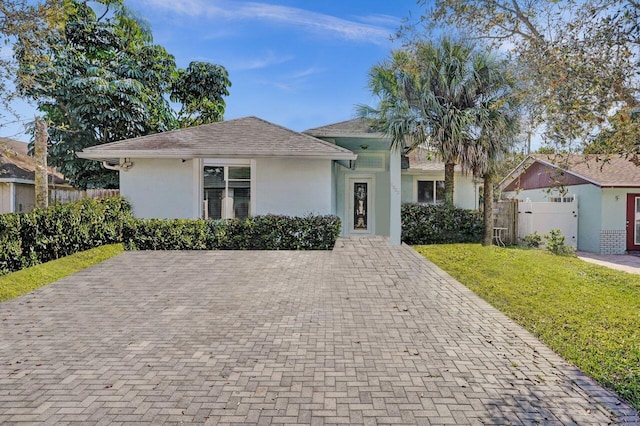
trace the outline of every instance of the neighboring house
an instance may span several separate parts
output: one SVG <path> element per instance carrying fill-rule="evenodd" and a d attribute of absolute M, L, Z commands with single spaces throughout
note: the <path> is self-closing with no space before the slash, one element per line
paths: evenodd
<path fill-rule="evenodd" d="M 299 133 L 255 117 L 247 117 L 167 132 L 86 148 L 77 155 L 82 158 L 101 161 L 108 167 L 120 169 L 120 193 L 132 202 L 134 215 L 145 218 L 228 218 L 267 214 L 280 214 L 298 216 L 309 214 L 336 214 L 343 220 L 343 235 L 370 234 L 389 236 L 393 244 L 400 244 L 400 206 L 402 201 L 435 202 L 440 199 L 444 170 L 441 165 L 435 168 L 417 153 L 413 154 L 416 166 L 401 172 L 401 154 L 388 149 L 389 142 L 381 134 L 369 132 L 362 120 L 352 120 Z M 471 179 L 458 174 L 456 199 L 461 207 L 477 208 L 477 189 Z"/>
<path fill-rule="evenodd" d="M 640 169 L 627 159 L 615 155 L 604 161 L 596 156 L 572 155 L 567 159 L 554 161 L 552 157 L 544 155 L 530 156 L 517 166 L 499 185 L 504 197 L 535 201 L 562 201 L 575 197 L 578 203 L 578 250 L 602 254 L 622 254 L 628 251 L 640 251 Z"/>
<path fill-rule="evenodd" d="M 0 138 L 0 213 L 16 212 L 21 213 L 31 211 L 35 206 L 35 175 L 36 163 L 34 158 L 27 155 L 27 144 L 7 138 Z M 49 169 L 48 178 L 50 188 L 71 188 L 59 173 Z"/>

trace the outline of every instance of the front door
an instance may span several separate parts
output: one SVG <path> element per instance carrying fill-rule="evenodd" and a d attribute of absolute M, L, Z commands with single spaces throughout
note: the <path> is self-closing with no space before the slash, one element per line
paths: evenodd
<path fill-rule="evenodd" d="M 347 184 L 348 188 L 347 195 L 347 212 L 346 212 L 347 226 L 346 235 L 369 234 L 374 234 L 374 213 L 373 208 L 374 204 L 373 197 L 373 178 L 369 177 L 347 177 Z"/>
<path fill-rule="evenodd" d="M 627 250 L 632 251 L 640 251 L 640 194 L 627 194 L 627 219 L 626 223 L 627 231 Z"/>

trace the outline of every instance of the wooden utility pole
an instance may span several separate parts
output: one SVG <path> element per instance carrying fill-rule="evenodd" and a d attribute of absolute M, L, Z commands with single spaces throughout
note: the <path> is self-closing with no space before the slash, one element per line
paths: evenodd
<path fill-rule="evenodd" d="M 47 160 L 47 144 L 48 140 L 47 123 L 43 120 L 37 117 L 35 119 L 35 139 L 34 152 L 36 164 L 35 177 L 35 208 L 48 208 L 48 183 Z"/>

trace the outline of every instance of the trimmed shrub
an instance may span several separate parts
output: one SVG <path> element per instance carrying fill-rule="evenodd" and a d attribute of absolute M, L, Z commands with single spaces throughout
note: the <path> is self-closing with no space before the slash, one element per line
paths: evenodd
<path fill-rule="evenodd" d="M 328 250 L 332 249 L 339 234 L 341 223 L 337 216 L 318 216 L 292 217 L 277 215 L 266 215 L 243 219 L 221 220 L 145 219 L 131 219 L 125 223 L 123 231 L 123 242 L 126 250 L 295 250 Z"/>
<path fill-rule="evenodd" d="M 22 244 L 20 236 L 20 215 L 15 213 L 5 214 L 0 215 L 0 275 L 23 268 L 24 262 L 22 255 Z"/>
<path fill-rule="evenodd" d="M 54 206 L 47 209 L 36 209 L 28 213 L 22 214 L 13 213 L 0 215 L 0 274 L 11 272 L 106 244 L 119 243 L 122 237 L 122 224 L 131 214 L 130 204 L 121 197 L 110 197 L 102 199 L 85 199 L 72 203 Z"/>
<path fill-rule="evenodd" d="M 208 237 L 207 233 L 208 229 L 206 222 L 202 220 L 176 219 L 128 219 L 123 226 L 122 239 L 124 244 L 125 250 L 203 250 L 208 248 Z"/>
<path fill-rule="evenodd" d="M 402 229 L 402 241 L 410 245 L 438 244 L 481 242 L 484 227 L 481 213 L 477 211 L 461 209 L 444 205 L 427 205 L 408 203 L 402 205 L 401 211 Z"/>

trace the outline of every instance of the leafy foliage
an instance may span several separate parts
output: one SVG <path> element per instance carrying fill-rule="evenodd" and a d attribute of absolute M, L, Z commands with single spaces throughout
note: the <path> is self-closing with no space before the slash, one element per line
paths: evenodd
<path fill-rule="evenodd" d="M 416 247 L 416 250 L 536 336 L 553 350 L 629 402 L 640 410 L 640 329 L 640 276 L 588 263 L 576 258 L 559 257 L 542 250 L 515 248 L 482 247 L 474 244 L 458 245 L 437 245 Z"/>
<path fill-rule="evenodd" d="M 625 107 L 620 109 L 613 115 L 607 118 L 607 123 L 591 143 L 585 146 L 584 154 L 601 154 L 610 155 L 612 154 L 625 155 L 637 165 L 640 165 L 640 117 L 636 116 L 638 109 L 634 108 Z"/>
<path fill-rule="evenodd" d="M 562 234 L 561 229 L 551 229 L 548 234 L 544 235 L 543 237 L 546 243 L 545 244 L 547 250 L 552 253 L 556 255 L 563 256 L 575 256 L 575 250 L 572 246 L 565 244 L 565 238 Z"/>
<path fill-rule="evenodd" d="M 534 128 L 542 123 L 546 140 L 567 149 L 588 141 L 590 136 L 598 132 L 615 106 L 622 104 L 630 108 L 638 105 L 638 84 L 640 58 L 637 49 L 640 44 L 640 4 L 633 0 L 589 0 L 577 2 L 570 0 L 551 1 L 541 0 L 438 0 L 432 1 L 421 0 L 426 9 L 421 19 L 430 29 L 452 27 L 473 37 L 485 40 L 492 45 L 509 52 L 521 85 L 523 98 L 526 102 L 531 124 Z M 404 34 L 413 37 L 416 27 L 409 26 Z"/>
<path fill-rule="evenodd" d="M 171 89 L 171 100 L 182 103 L 182 108 L 178 114 L 178 119 L 181 127 L 187 127 L 219 121 L 223 119 L 225 104 L 223 97 L 229 95 L 227 88 L 230 84 L 227 71 L 221 66 L 203 62 L 191 62 L 186 70 L 178 70 L 177 77 L 173 82 Z"/>
<path fill-rule="evenodd" d="M 178 219 L 129 219 L 123 226 L 123 241 L 127 250 L 331 250 L 340 232 L 340 219 L 333 215 L 321 216 L 291 217 L 278 215 L 266 215 L 243 219 L 223 220 Z"/>
<path fill-rule="evenodd" d="M 0 274 L 14 271 L 103 245 L 121 242 L 122 223 L 131 216 L 130 204 L 120 197 L 111 197 L 98 200 L 86 199 L 73 203 L 51 207 L 47 209 L 37 209 L 25 214 L 12 213 L 0 215 Z"/>
<path fill-rule="evenodd" d="M 75 153 L 87 147 L 191 125 L 222 120 L 225 104 L 222 98 L 228 95 L 228 74 L 222 66 L 194 61 L 186 70 L 177 69 L 174 58 L 161 46 L 154 44 L 150 30 L 118 0 L 101 0 L 90 3 L 79 0 L 47 0 L 47 12 L 33 12 L 17 24 L 0 26 L 0 33 L 15 39 L 14 50 L 18 67 L 15 82 L 20 96 L 35 101 L 50 123 L 49 165 L 55 166 L 77 187 L 118 187 L 118 173 L 105 169 L 97 162 L 78 159 Z M 39 11 L 46 6 L 39 3 L 31 7 L 17 0 L 8 3 L 17 4 L 13 16 L 18 18 L 22 16 L 19 12 Z M 174 111 L 168 101 L 168 97 L 183 104 L 180 115 Z"/>
<path fill-rule="evenodd" d="M 524 237 L 522 239 L 526 246 L 530 248 L 538 248 L 541 246 L 542 242 L 543 236 L 537 233 L 537 231 Z"/>
<path fill-rule="evenodd" d="M 481 214 L 476 211 L 461 209 L 445 205 L 427 205 L 407 203 L 402 205 L 401 211 L 402 229 L 402 241 L 409 245 L 424 244 L 443 244 L 467 242 L 480 242 L 483 234 L 483 224 Z"/>
<path fill-rule="evenodd" d="M 463 171 L 472 171 L 482 176 L 506 149 L 517 132 L 515 125 L 517 116 L 514 104 L 513 83 L 508 77 L 504 63 L 488 52 L 479 50 L 472 43 L 444 38 L 440 43 L 419 41 L 403 50 L 393 52 L 389 60 L 372 68 L 368 82 L 373 93 L 381 99 L 377 108 L 364 106 L 360 108 L 360 115 L 374 120 L 374 126 L 390 136 L 393 146 L 400 148 L 429 144 L 438 154 L 445 164 L 445 203 L 453 206 L 454 179 L 454 166 L 458 164 L 462 166 Z"/>

